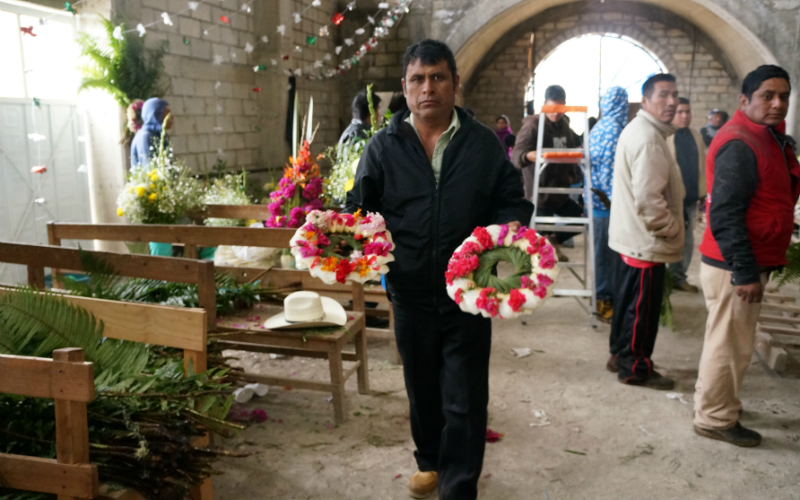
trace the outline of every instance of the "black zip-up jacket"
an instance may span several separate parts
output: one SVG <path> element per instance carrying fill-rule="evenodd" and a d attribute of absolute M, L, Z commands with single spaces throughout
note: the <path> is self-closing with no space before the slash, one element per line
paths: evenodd
<path fill-rule="evenodd" d="M 445 271 L 454 250 L 478 227 L 517 221 L 527 226 L 532 215 L 533 205 L 524 198 L 519 176 L 493 132 L 473 119 L 460 108 L 455 108 L 460 121 L 460 127 L 444 151 L 439 183 L 435 179 L 431 163 L 417 134 L 406 120 L 409 110 L 394 115 L 389 125 L 374 136 L 367 145 L 359 163 L 353 188 L 347 195 L 345 211 L 351 213 L 360 208 L 365 212 L 378 212 L 384 217 L 396 246 L 393 252 L 396 261 L 389 264 L 390 271 L 386 276 L 392 301 L 399 304 L 445 313 L 459 308 L 446 292 Z"/>

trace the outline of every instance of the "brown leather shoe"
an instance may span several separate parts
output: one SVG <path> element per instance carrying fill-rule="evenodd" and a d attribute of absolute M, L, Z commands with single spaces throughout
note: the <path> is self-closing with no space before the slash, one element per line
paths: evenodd
<path fill-rule="evenodd" d="M 695 286 L 690 284 L 689 283 L 684 281 L 684 282 L 677 284 L 674 285 L 673 288 L 680 291 L 691 293 L 698 293 L 699 291 L 698 287 Z"/>
<path fill-rule="evenodd" d="M 633 380 L 627 381 L 621 378 L 618 379 L 620 383 L 628 385 L 640 386 L 657 390 L 670 390 L 674 388 L 674 380 L 663 376 L 654 370 L 652 370 L 649 377 L 643 380 Z"/>
<path fill-rule="evenodd" d="M 761 443 L 762 437 L 758 432 L 745 428 L 737 421 L 733 427 L 728 429 L 705 429 L 695 425 L 694 428 L 696 434 L 700 436 L 729 443 L 741 447 L 753 447 L 757 446 Z"/>
<path fill-rule="evenodd" d="M 619 365 L 617 357 L 617 355 L 611 355 L 607 362 L 606 366 L 607 370 L 613 373 L 617 373 L 619 370 Z"/>
<path fill-rule="evenodd" d="M 409 493 L 411 497 L 419 499 L 427 498 L 433 494 L 436 491 L 438 482 L 438 476 L 436 471 L 418 471 L 412 475 L 409 484 Z"/>

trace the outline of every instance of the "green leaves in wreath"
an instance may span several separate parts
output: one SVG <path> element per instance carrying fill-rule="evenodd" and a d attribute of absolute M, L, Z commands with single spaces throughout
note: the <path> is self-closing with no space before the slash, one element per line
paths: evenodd
<path fill-rule="evenodd" d="M 355 238 L 353 234 L 343 233 L 341 234 L 336 233 L 327 235 L 330 241 L 329 245 L 323 249 L 323 257 L 330 257 L 335 256 L 342 259 L 348 259 L 349 256 L 336 253 L 335 250 L 339 244 L 343 241 L 354 250 L 361 251 L 363 250 L 363 243 Z"/>
<path fill-rule="evenodd" d="M 521 277 L 530 274 L 532 270 L 531 257 L 524 251 L 516 247 L 500 247 L 488 251 L 480 255 L 480 262 L 478 267 L 474 272 L 473 277 L 478 287 L 484 288 L 489 287 L 496 288 L 499 293 L 510 293 L 511 289 L 520 288 L 521 284 Z M 510 262 L 515 268 L 514 272 L 508 277 L 501 279 L 493 273 L 494 267 L 501 261 Z"/>

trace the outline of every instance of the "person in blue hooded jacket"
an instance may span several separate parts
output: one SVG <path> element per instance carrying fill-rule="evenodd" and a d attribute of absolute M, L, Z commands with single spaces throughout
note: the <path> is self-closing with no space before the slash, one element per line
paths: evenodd
<path fill-rule="evenodd" d="M 162 127 L 169 129 L 172 125 L 172 119 L 169 108 L 168 103 L 162 99 L 153 97 L 147 100 L 144 104 L 142 110 L 143 127 L 136 132 L 131 144 L 131 168 L 146 165 L 151 157 L 155 155 L 155 152 L 162 133 Z M 169 115 L 168 121 L 165 124 L 163 119 Z"/>
<path fill-rule="evenodd" d="M 613 314 L 612 291 L 612 281 L 615 253 L 609 246 L 609 221 L 613 174 L 616 148 L 621 132 L 628 122 L 629 105 L 627 91 L 620 87 L 611 87 L 602 97 L 600 103 L 601 117 L 590 133 L 589 140 L 591 163 L 592 195 L 594 231 L 595 271 L 595 278 L 597 298 L 597 316 L 602 321 L 609 322 Z"/>

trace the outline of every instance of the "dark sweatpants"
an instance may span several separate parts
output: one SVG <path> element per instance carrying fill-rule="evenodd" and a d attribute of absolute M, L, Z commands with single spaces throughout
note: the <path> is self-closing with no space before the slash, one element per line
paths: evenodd
<path fill-rule="evenodd" d="M 620 259 L 617 264 L 614 297 L 614 309 L 610 339 L 610 353 L 618 356 L 619 369 L 618 376 L 621 380 L 645 380 L 652 370 L 651 358 L 657 336 L 663 291 L 665 265 L 661 264 L 647 269 L 641 269 L 630 266 Z"/>
<path fill-rule="evenodd" d="M 394 308 L 396 340 L 403 364 L 405 382 L 410 405 L 412 435 L 416 445 L 415 457 L 420 471 L 438 471 L 439 500 L 474 500 L 477 496 L 477 483 L 481 472 L 485 448 L 488 396 L 488 373 L 491 344 L 491 320 L 456 310 L 445 314 L 421 311 L 415 308 L 401 306 L 395 302 Z"/>

